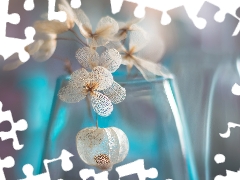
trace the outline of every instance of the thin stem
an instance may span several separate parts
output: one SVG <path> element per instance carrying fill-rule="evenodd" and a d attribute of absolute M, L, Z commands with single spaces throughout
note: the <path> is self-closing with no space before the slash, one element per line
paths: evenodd
<path fill-rule="evenodd" d="M 94 119 L 91 108 L 90 96 L 88 94 L 86 98 L 88 111 L 89 116 L 93 117 L 90 119 Z"/>
<path fill-rule="evenodd" d="M 98 115 L 96 113 L 96 127 L 98 130 L 99 125 L 98 127 Z"/>
<path fill-rule="evenodd" d="M 73 33 L 81 43 L 83 46 L 89 46 L 84 42 L 83 41 L 73 29 L 69 29 L 69 31 Z"/>
<path fill-rule="evenodd" d="M 70 60 L 66 58 L 67 59 L 64 59 L 60 57 L 54 55 L 54 56 L 51 57 L 54 59 L 59 60 L 63 62 L 64 64 L 64 69 L 68 74 L 72 74 L 73 70 L 72 72 L 72 68 Z"/>
<path fill-rule="evenodd" d="M 96 115 L 96 123 L 95 121 L 96 124 L 96 128 L 98 129 L 99 128 L 98 123 L 98 114 L 94 111 L 93 110 L 91 107 L 91 104 L 90 95 L 87 95 L 86 99 L 88 108 L 88 113 L 90 117 L 91 115 L 91 118 L 94 122 L 95 120 L 94 115 L 95 113 Z"/>

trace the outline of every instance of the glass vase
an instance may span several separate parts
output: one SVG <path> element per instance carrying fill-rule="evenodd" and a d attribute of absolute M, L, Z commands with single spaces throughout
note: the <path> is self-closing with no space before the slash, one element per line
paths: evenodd
<path fill-rule="evenodd" d="M 126 98 L 123 102 L 114 105 L 114 109 L 111 115 L 107 117 L 102 117 L 98 116 L 98 124 L 100 128 L 111 127 L 116 127 L 122 130 L 127 136 L 129 140 L 129 152 L 124 161 L 118 164 L 114 165 L 113 169 L 109 173 L 109 180 L 119 179 L 115 168 L 122 165 L 130 163 L 139 159 L 144 159 L 145 165 L 145 169 L 156 168 L 158 172 L 158 179 L 197 180 L 198 178 L 192 153 L 192 149 L 189 138 L 188 131 L 183 115 L 181 111 L 181 106 L 176 87 L 174 78 L 170 79 L 161 77 L 156 78 L 156 80 L 149 82 L 140 77 L 135 77 L 130 80 L 126 77 L 124 78 L 116 73 L 114 79 L 125 88 L 127 93 Z M 79 131 L 87 127 L 91 127 L 97 125 L 91 112 L 88 107 L 86 98 L 78 103 L 70 104 L 61 101 L 57 95 L 61 87 L 66 86 L 71 76 L 62 76 L 57 79 L 55 92 L 53 100 L 51 112 L 42 159 L 51 159 L 59 157 L 63 148 L 74 155 L 71 159 L 74 166 L 72 170 L 68 172 L 62 171 L 60 163 L 54 163 L 49 165 L 51 179 L 69 179 L 74 180 L 80 179 L 79 171 L 83 169 L 95 169 L 97 173 L 101 172 L 96 169 L 85 164 L 80 158 L 77 152 L 76 143 L 76 136 Z M 124 178 L 125 180 L 138 180 L 137 174 L 133 174 Z M 38 173 L 45 172 L 45 168 L 42 166 Z"/>

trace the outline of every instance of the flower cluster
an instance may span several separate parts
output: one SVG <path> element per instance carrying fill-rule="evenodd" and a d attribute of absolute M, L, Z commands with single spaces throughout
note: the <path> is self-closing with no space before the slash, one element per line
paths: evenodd
<path fill-rule="evenodd" d="M 112 73 L 118 69 L 121 64 L 126 65 L 128 73 L 134 65 L 140 72 L 147 81 L 154 80 L 156 75 L 163 76 L 168 76 L 168 71 L 163 68 L 160 64 L 153 63 L 147 59 L 142 58 L 140 54 L 149 41 L 148 35 L 141 27 L 136 24 L 142 20 L 136 18 L 125 23 L 119 22 L 108 16 L 101 18 L 98 23 L 95 30 L 93 30 L 91 22 L 85 13 L 80 9 L 72 9 L 68 2 L 65 0 L 59 0 L 58 9 L 67 13 L 67 19 L 64 23 L 57 20 L 47 21 L 49 20 L 40 20 L 35 22 L 34 27 L 36 31 L 35 41 L 24 49 L 37 61 L 44 61 L 50 59 L 54 53 L 57 45 L 57 41 L 61 39 L 68 40 L 71 39 L 58 37 L 61 34 L 67 32 L 72 32 L 76 37 L 75 41 L 82 45 L 76 52 L 75 56 L 82 68 L 73 72 L 70 66 L 69 71 L 71 74 L 71 79 L 68 85 L 60 90 L 58 95 L 61 100 L 70 103 L 78 102 L 86 97 L 90 98 L 94 111 L 101 116 L 106 116 L 110 115 L 113 109 L 112 103 L 115 104 L 119 103 L 125 99 L 126 93 L 125 89 L 115 82 L 113 78 Z M 104 51 L 99 56 L 99 47 L 103 47 Z M 79 32 L 74 31 L 75 24 Z M 78 34 L 80 33 L 84 39 L 82 39 Z"/>
<path fill-rule="evenodd" d="M 68 84 L 60 89 L 57 96 L 63 101 L 69 103 L 76 103 L 86 98 L 91 102 L 94 111 L 99 115 L 105 117 L 110 115 L 113 110 L 113 104 L 117 104 L 123 101 L 126 96 L 126 89 L 116 82 L 115 82 L 112 74 L 119 68 L 121 64 L 126 65 L 128 73 L 134 65 L 141 73 L 146 80 L 150 81 L 154 80 L 156 75 L 161 76 L 168 76 L 168 71 L 159 64 L 154 63 L 144 58 L 141 55 L 149 41 L 148 35 L 141 27 L 137 25 L 142 19 L 134 19 L 125 23 L 119 22 L 108 16 L 101 18 L 98 23 L 95 30 L 93 29 L 90 21 L 86 14 L 80 9 L 72 9 L 67 0 L 59 0 L 58 9 L 66 12 L 67 18 L 65 22 L 54 20 L 50 21 L 46 20 L 40 20 L 35 22 L 34 27 L 36 31 L 35 41 L 24 49 L 37 61 L 46 61 L 52 57 L 56 49 L 58 40 L 73 40 L 81 45 L 76 52 L 75 57 L 82 68 L 72 71 L 71 62 L 65 60 L 65 69 L 71 75 Z M 79 155 L 85 163 L 95 166 L 103 170 L 109 170 L 115 163 L 119 163 L 126 157 L 129 147 L 127 136 L 120 130 L 115 127 L 100 129 L 97 122 L 97 127 L 85 129 L 79 132 L 76 138 L 76 142 Z M 73 33 L 75 38 L 71 39 L 59 36 L 66 32 Z M 13 69 L 21 65 L 18 61 L 10 65 L 6 66 L 6 69 Z M 75 26 L 79 32 L 74 31 Z"/>

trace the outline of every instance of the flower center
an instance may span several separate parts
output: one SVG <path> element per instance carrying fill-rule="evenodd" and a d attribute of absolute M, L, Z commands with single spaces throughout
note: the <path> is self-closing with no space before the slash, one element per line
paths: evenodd
<path fill-rule="evenodd" d="M 89 82 L 91 83 L 87 83 L 84 88 L 85 90 L 91 94 L 91 93 L 95 93 L 93 92 L 98 88 L 99 84 L 95 82 Z"/>
<path fill-rule="evenodd" d="M 125 52 L 124 58 L 129 60 L 133 60 L 134 59 L 135 47 L 134 47 L 129 50 L 130 51 Z"/>
<path fill-rule="evenodd" d="M 111 161 L 110 163 L 110 159 L 108 155 L 104 154 L 98 154 L 100 155 L 96 155 L 94 158 L 95 162 L 97 163 L 98 167 L 99 168 L 103 170 L 105 170 L 109 169 Z"/>

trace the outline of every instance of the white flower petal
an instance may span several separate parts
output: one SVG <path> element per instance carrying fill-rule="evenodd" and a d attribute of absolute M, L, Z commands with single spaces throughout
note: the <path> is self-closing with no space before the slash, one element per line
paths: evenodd
<path fill-rule="evenodd" d="M 69 83 L 74 83 L 78 85 L 79 86 L 83 86 L 87 83 L 89 82 L 89 77 L 90 75 L 88 71 L 87 71 L 83 68 L 80 69 L 75 71 L 71 74 L 71 78 Z"/>
<path fill-rule="evenodd" d="M 26 46 L 25 50 L 31 55 L 35 54 L 40 48 L 43 44 L 44 42 L 44 40 L 35 40 L 34 42 L 27 46 Z"/>
<path fill-rule="evenodd" d="M 121 56 L 117 50 L 115 49 L 110 49 L 106 50 L 103 54 L 102 52 L 100 63 L 99 61 L 99 66 L 102 66 L 109 70 L 109 71 L 113 73 L 114 72 L 118 69 L 122 62 L 122 60 Z"/>
<path fill-rule="evenodd" d="M 76 9 L 75 12 L 76 16 L 75 18 L 75 22 L 79 28 L 79 29 L 81 33 L 85 38 L 89 38 L 89 36 L 92 32 L 92 26 L 89 19 L 84 12 L 80 9 Z"/>
<path fill-rule="evenodd" d="M 96 66 L 90 74 L 90 77 L 92 82 L 95 83 L 97 82 L 98 84 L 97 90 L 102 90 L 107 88 L 111 86 L 113 82 L 113 77 L 110 71 L 109 72 L 106 68 L 99 66 L 97 66 L 97 68 Z"/>
<path fill-rule="evenodd" d="M 112 103 L 117 104 L 121 102 L 125 99 L 126 95 L 126 91 L 125 88 L 124 88 L 116 82 L 114 81 L 112 84 L 112 86 L 104 90 L 103 91 L 104 94 L 110 99 Z"/>
<path fill-rule="evenodd" d="M 55 51 L 57 43 L 56 40 L 55 40 L 51 39 L 53 40 L 48 40 L 44 41 L 44 42 L 38 50 L 37 52 L 36 52 L 32 55 L 33 57 L 36 61 L 40 61 L 40 62 L 48 60 L 53 54 Z"/>
<path fill-rule="evenodd" d="M 118 23 L 112 18 L 108 16 L 101 18 L 97 26 L 95 34 L 96 34 L 101 37 L 109 38 L 112 37 L 118 32 L 119 28 Z"/>
<path fill-rule="evenodd" d="M 63 101 L 69 103 L 74 103 L 78 102 L 86 97 L 87 93 L 82 87 L 77 85 L 78 84 L 70 83 L 68 85 L 60 89 L 60 90 L 58 94 L 59 98 Z"/>
<path fill-rule="evenodd" d="M 111 102 L 107 96 L 103 95 L 104 94 L 97 92 L 93 92 L 95 93 L 91 95 L 91 100 L 94 111 L 101 116 L 104 116 L 105 117 L 110 115 L 113 110 L 113 106 Z"/>
<path fill-rule="evenodd" d="M 126 52 L 126 49 L 121 42 L 117 41 L 112 41 L 105 45 L 106 48 L 111 49 L 115 49 L 121 53 Z"/>
<path fill-rule="evenodd" d="M 141 28 L 136 25 L 132 25 L 135 26 L 133 31 L 129 32 L 129 50 L 134 49 L 134 53 L 139 51 L 144 48 L 147 44 L 148 42 L 148 38 L 146 32 Z"/>
<path fill-rule="evenodd" d="M 117 34 L 115 36 L 117 39 L 121 41 L 122 40 L 127 38 L 128 32 L 134 30 L 133 25 L 141 21 L 143 19 L 135 18 L 125 23 L 121 22 L 118 22 L 119 26 L 119 30 Z"/>
<path fill-rule="evenodd" d="M 143 69 L 144 69 L 150 72 L 155 75 L 160 76 L 162 76 L 168 78 L 172 78 L 172 74 L 170 73 L 168 69 L 167 69 L 163 66 L 160 64 L 154 63 L 143 59 L 138 57 L 136 57 L 135 60 L 135 66 L 137 63 L 137 65 Z"/>
<path fill-rule="evenodd" d="M 76 56 L 75 56 L 78 61 L 81 65 L 82 66 L 86 69 L 88 70 L 92 70 L 94 67 L 98 66 L 99 60 L 99 56 L 97 52 L 95 50 L 88 47 L 83 47 L 85 48 L 79 48 L 76 53 Z"/>
<path fill-rule="evenodd" d="M 67 24 L 68 23 L 57 21 L 59 20 L 54 20 L 50 21 L 46 20 L 41 20 L 43 21 L 37 21 L 34 23 L 34 27 L 37 33 L 38 32 L 45 33 L 56 34 L 60 34 L 69 30 L 69 28 Z"/>
<path fill-rule="evenodd" d="M 2 67 L 3 71 L 10 71 L 16 69 L 23 64 L 25 63 L 23 62 L 19 59 L 18 58 L 17 56 L 15 59 L 12 59 L 8 58 L 8 60 L 4 62 L 3 69 Z"/>
<path fill-rule="evenodd" d="M 71 29 L 74 27 L 75 23 L 74 18 L 75 20 L 75 14 L 74 14 L 72 9 L 71 8 L 67 2 L 66 5 L 59 4 L 59 6 L 58 4 L 59 10 L 63 11 L 67 14 L 67 18 L 65 22 L 68 28 Z"/>
<path fill-rule="evenodd" d="M 105 46 L 109 41 L 107 38 L 99 36 L 95 36 L 93 37 L 89 37 L 87 40 L 88 44 L 90 47 L 94 47 Z"/>

